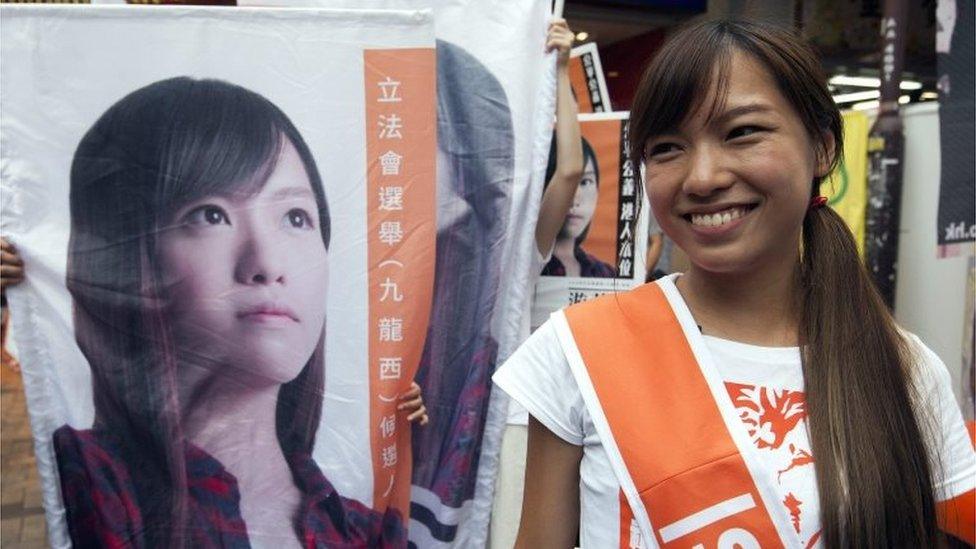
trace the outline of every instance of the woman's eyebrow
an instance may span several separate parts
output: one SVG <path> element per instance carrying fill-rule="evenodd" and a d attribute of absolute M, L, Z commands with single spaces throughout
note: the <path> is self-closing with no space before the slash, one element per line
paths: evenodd
<path fill-rule="evenodd" d="M 314 200 L 315 196 L 311 189 L 306 186 L 294 185 L 296 186 L 290 186 L 279 189 L 273 192 L 271 196 L 272 199 L 299 198 L 309 198 Z"/>
<path fill-rule="evenodd" d="M 774 111 L 769 105 L 762 103 L 750 103 L 730 108 L 725 110 L 713 118 L 713 123 L 721 125 L 735 118 L 749 114 L 760 113 L 766 113 Z"/>

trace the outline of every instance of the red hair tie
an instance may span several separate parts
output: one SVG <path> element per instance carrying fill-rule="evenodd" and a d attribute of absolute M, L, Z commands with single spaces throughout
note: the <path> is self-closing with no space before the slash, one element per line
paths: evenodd
<path fill-rule="evenodd" d="M 811 199 L 809 205 L 809 209 L 815 209 L 824 206 L 828 201 L 827 197 L 823 196 L 816 196 Z"/>

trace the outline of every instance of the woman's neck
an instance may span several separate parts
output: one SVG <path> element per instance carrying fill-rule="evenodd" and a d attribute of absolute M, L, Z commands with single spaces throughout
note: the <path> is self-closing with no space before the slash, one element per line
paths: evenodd
<path fill-rule="evenodd" d="M 579 276 L 580 272 L 580 266 L 575 254 L 576 247 L 574 238 L 557 238 L 553 251 L 553 256 L 561 262 L 566 271 L 566 276 Z"/>
<path fill-rule="evenodd" d="M 277 437 L 276 424 L 276 408 L 280 385 L 270 384 L 258 388 L 246 386 L 229 376 L 211 375 L 192 385 L 186 383 L 180 388 L 182 425 L 185 437 L 220 462 L 237 480 L 242 492 L 256 490 L 261 491 L 270 483 L 286 482 L 292 484 L 290 469 Z"/>
<path fill-rule="evenodd" d="M 553 250 L 553 254 L 562 261 L 563 258 L 571 258 L 575 259 L 575 243 L 574 239 L 568 238 L 557 238 Z"/>
<path fill-rule="evenodd" d="M 677 280 L 677 286 L 697 322 L 705 334 L 750 344 L 766 346 L 798 346 L 799 299 L 798 258 L 743 273 L 720 273 L 710 272 L 692 265 L 688 272 Z"/>
<path fill-rule="evenodd" d="M 242 383 L 239 377 L 212 374 L 191 384 L 188 379 L 194 376 L 184 375 L 181 388 L 182 424 L 186 438 L 218 461 L 236 480 L 240 495 L 240 513 L 247 525 L 249 538 L 256 546 L 297 546 L 295 538 L 288 533 L 301 503 L 301 494 L 296 486 L 292 472 L 277 436 L 276 423 L 277 402 L 280 385 L 272 383 L 261 385 Z"/>

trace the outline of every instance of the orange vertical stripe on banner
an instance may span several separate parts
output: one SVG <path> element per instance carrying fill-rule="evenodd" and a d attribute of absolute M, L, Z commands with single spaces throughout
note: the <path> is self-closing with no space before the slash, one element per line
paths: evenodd
<path fill-rule="evenodd" d="M 596 155 L 598 165 L 599 179 L 598 201 L 584 245 L 585 250 L 607 264 L 617 267 L 618 215 L 620 198 L 621 126 L 625 120 L 619 119 L 607 120 L 584 120 L 580 122 L 581 134 L 590 144 Z"/>
<path fill-rule="evenodd" d="M 590 96 L 587 79 L 583 65 L 582 55 L 570 58 L 569 63 L 569 76 L 572 89 L 578 104 L 578 113 L 593 113 L 593 107 Z"/>
<path fill-rule="evenodd" d="M 428 325 L 433 286 L 436 234 L 436 91 L 435 54 L 433 48 L 369 50 L 364 51 L 366 113 L 369 311 L 370 436 L 374 486 L 373 507 L 380 510 L 392 505 L 400 510 L 405 521 L 409 513 L 411 462 L 410 430 L 404 414 L 397 413 L 398 396 L 408 389 L 419 365 Z"/>

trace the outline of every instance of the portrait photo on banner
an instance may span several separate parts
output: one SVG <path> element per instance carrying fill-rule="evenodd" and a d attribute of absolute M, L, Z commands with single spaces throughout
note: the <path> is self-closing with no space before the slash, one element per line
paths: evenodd
<path fill-rule="evenodd" d="M 648 208 L 640 185 L 639 166 L 628 158 L 629 112 L 579 114 L 584 168 L 572 205 L 557 236 L 550 260 L 544 267 L 536 285 L 532 310 L 532 328 L 539 326 L 556 310 L 606 293 L 624 291 L 644 282 Z M 547 183 L 556 169 L 555 140 L 553 140 L 545 179 Z"/>
<path fill-rule="evenodd" d="M 435 45 L 430 11 L 19 6 L 2 6 L 0 119 L 3 235 L 16 244 L 30 270 L 26 283 L 9 292 L 52 546 L 103 546 L 406 546 L 412 468 L 411 428 L 397 406 L 417 374 L 429 322 L 435 265 L 437 147 Z"/>

